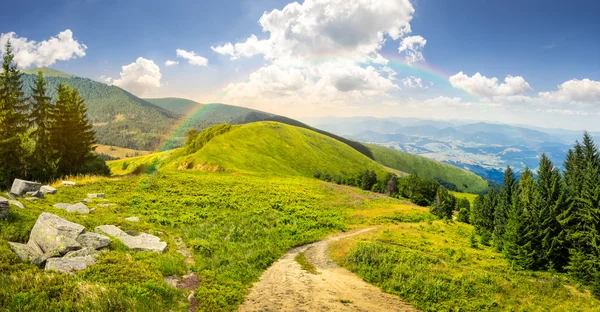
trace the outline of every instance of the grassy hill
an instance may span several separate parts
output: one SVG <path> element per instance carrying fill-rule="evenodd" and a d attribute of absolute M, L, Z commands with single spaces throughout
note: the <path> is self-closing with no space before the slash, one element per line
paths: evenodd
<path fill-rule="evenodd" d="M 37 75 L 39 70 L 41 70 L 45 78 L 46 77 L 51 77 L 70 78 L 74 76 L 60 71 L 45 67 L 41 67 L 43 68 L 37 68 L 26 70 L 22 70 L 22 72 L 26 74 Z"/>
<path fill-rule="evenodd" d="M 411 154 L 372 144 L 367 145 L 373 154 L 374 160 L 385 166 L 408 173 L 415 173 L 424 178 L 450 183 L 455 185 L 457 190 L 462 192 L 477 193 L 483 192 L 488 188 L 488 184 L 483 178 L 463 169 L 447 164 L 433 160 L 424 157 Z"/>
<path fill-rule="evenodd" d="M 155 105 L 172 112 L 178 114 L 184 114 L 190 110 L 200 108 L 203 104 L 187 99 L 171 97 L 166 98 L 144 98 L 144 100 Z"/>
<path fill-rule="evenodd" d="M 307 129 L 274 122 L 256 122 L 243 125 L 233 126 L 230 131 L 214 137 L 198 150 L 186 156 L 183 150 L 175 151 L 163 161 L 166 167 L 174 169 L 194 169 L 236 171 L 311 177 L 317 172 L 328 173 L 333 176 L 354 176 L 367 169 L 376 171 L 382 178 L 388 170 L 347 145 L 334 139 Z M 151 160 L 150 156 L 146 156 L 146 160 Z"/>

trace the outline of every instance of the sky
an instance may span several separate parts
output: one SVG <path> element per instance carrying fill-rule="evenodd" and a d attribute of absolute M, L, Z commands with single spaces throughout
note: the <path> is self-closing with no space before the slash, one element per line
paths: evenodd
<path fill-rule="evenodd" d="M 141 97 L 184 97 L 204 103 L 218 102 L 254 108 L 297 118 L 333 116 L 416 117 L 432 119 L 463 119 L 579 130 L 600 130 L 600 21 L 600 1 L 513 0 L 501 1 L 457 0 L 301 0 L 294 2 L 277 0 L 165 1 L 141 0 L 59 0 L 51 1 L 7 0 L 0 5 L 0 47 L 11 39 L 20 68 L 31 68 L 44 66 L 121 87 Z"/>

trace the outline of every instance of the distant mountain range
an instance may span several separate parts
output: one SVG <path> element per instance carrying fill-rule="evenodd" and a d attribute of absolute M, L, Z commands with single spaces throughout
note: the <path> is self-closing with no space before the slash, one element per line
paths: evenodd
<path fill-rule="evenodd" d="M 583 131 L 575 131 L 556 129 L 548 129 L 500 124 L 482 123 L 454 122 L 409 118 L 387 118 L 355 117 L 347 118 L 325 117 L 305 120 L 309 125 L 350 138 L 420 155 L 455 165 L 497 182 L 501 182 L 503 169 L 509 165 L 517 171 L 521 171 L 527 166 L 533 169 L 538 168 L 539 156 L 545 152 L 555 164 L 560 167 L 567 151 L 575 142 L 582 137 Z M 590 133 L 599 139 L 600 133 Z"/>

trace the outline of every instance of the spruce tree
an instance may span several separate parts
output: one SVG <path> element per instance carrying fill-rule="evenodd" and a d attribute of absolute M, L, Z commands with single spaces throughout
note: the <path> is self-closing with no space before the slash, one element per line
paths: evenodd
<path fill-rule="evenodd" d="M 452 197 L 444 187 L 439 186 L 435 197 L 433 206 L 431 208 L 431 212 L 435 215 L 441 219 L 452 219 L 453 210 L 454 206 L 454 201 Z"/>
<path fill-rule="evenodd" d="M 508 214 L 512 206 L 513 193 L 517 187 L 517 181 L 511 168 L 508 166 L 504 172 L 503 185 L 499 194 L 497 207 L 494 211 L 494 227 L 493 234 L 495 245 L 498 252 L 502 250 L 505 229 L 508 218 Z"/>
<path fill-rule="evenodd" d="M 14 178 L 22 177 L 26 174 L 25 163 L 26 152 L 22 144 L 22 140 L 27 130 L 28 123 L 27 116 L 28 107 L 21 79 L 22 74 L 14 61 L 14 56 L 11 43 L 8 41 L 3 55 L 2 70 L 0 74 L 0 119 L 2 123 L 0 127 L 0 189 L 9 187 Z"/>
<path fill-rule="evenodd" d="M 46 92 L 46 82 L 40 69 L 36 78 L 35 83 L 31 88 L 31 109 L 30 122 L 33 129 L 31 136 L 35 144 L 31 158 L 32 167 L 31 172 L 31 177 L 36 180 L 41 181 L 47 181 L 54 177 L 56 172 L 56 166 L 55 153 L 50 143 L 50 131 L 52 124 L 54 109 L 51 99 Z"/>

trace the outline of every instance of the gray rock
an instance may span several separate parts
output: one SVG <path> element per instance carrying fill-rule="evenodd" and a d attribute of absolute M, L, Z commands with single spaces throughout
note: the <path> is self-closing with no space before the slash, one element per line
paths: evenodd
<path fill-rule="evenodd" d="M 9 200 L 9 202 L 10 204 L 18 207 L 22 209 L 24 209 L 25 208 L 23 204 L 16 200 Z"/>
<path fill-rule="evenodd" d="M 33 248 L 26 244 L 16 243 L 12 242 L 8 242 L 10 249 L 19 257 L 21 261 L 32 261 L 36 258 L 40 257 L 42 255 L 38 250 Z"/>
<path fill-rule="evenodd" d="M 108 204 L 104 203 L 100 203 L 102 204 L 98 204 L 98 206 L 106 208 L 109 207 L 113 206 L 117 206 L 117 204 L 108 203 L 110 204 Z"/>
<path fill-rule="evenodd" d="M 92 201 L 92 200 L 88 198 L 86 198 L 82 200 L 82 202 L 87 203 L 93 202 Z"/>
<path fill-rule="evenodd" d="M 76 184 L 76 182 L 66 181 L 62 181 L 62 185 L 65 186 L 75 186 Z"/>
<path fill-rule="evenodd" d="M 167 246 L 166 242 L 162 242 L 159 237 L 150 234 L 144 233 L 140 233 L 139 235 L 135 236 L 130 235 L 123 231 L 119 228 L 113 225 L 104 225 L 96 227 L 96 231 L 113 237 L 121 241 L 128 249 L 136 251 L 146 251 L 163 252 L 166 250 Z"/>
<path fill-rule="evenodd" d="M 84 270 L 88 265 L 92 265 L 96 263 L 95 257 L 87 255 L 89 256 L 76 257 L 70 258 L 53 258 L 49 259 L 46 263 L 45 270 L 50 271 L 55 271 L 67 273 L 72 274 L 76 271 Z"/>
<path fill-rule="evenodd" d="M 27 181 L 19 179 L 15 179 L 12 185 L 10 193 L 16 196 L 22 196 L 29 192 L 39 191 L 41 187 L 41 184 L 36 182 Z"/>
<path fill-rule="evenodd" d="M 64 210 L 68 209 L 66 208 L 72 205 L 68 203 L 56 203 L 58 204 L 54 204 L 53 207 Z"/>
<path fill-rule="evenodd" d="M 111 243 L 111 239 L 106 236 L 91 232 L 84 232 L 79 235 L 76 240 L 80 243 L 82 247 L 97 249 L 100 249 L 106 247 Z"/>
<path fill-rule="evenodd" d="M 43 194 L 56 194 L 57 192 L 58 191 L 54 188 L 50 186 L 46 185 L 45 185 L 41 187 L 40 190 Z"/>
<path fill-rule="evenodd" d="M 103 193 L 90 193 L 92 194 L 88 194 L 88 198 L 103 198 L 103 199 L 105 198 L 105 194 Z"/>
<path fill-rule="evenodd" d="M 78 250 L 74 251 L 71 251 L 66 254 L 65 254 L 64 258 L 74 258 L 79 257 L 92 256 L 97 254 L 98 252 L 96 249 L 88 247 Z"/>
<path fill-rule="evenodd" d="M 0 197 L 0 219 L 7 219 L 9 215 L 10 210 L 9 205 L 9 200 L 3 197 Z"/>
<path fill-rule="evenodd" d="M 27 191 L 26 196 L 34 197 L 39 199 L 43 199 L 45 194 L 40 191 L 31 191 L 33 192 L 28 192 Z"/>
<path fill-rule="evenodd" d="M 88 207 L 83 203 L 76 203 L 78 204 L 71 205 L 66 208 L 66 211 L 70 213 L 74 213 L 89 214 L 90 211 Z"/>
<path fill-rule="evenodd" d="M 52 214 L 44 212 L 38 218 L 30 234 L 29 242 L 26 244 L 41 254 L 55 250 L 60 254 L 64 254 L 69 251 L 76 250 L 81 248 L 81 244 L 76 240 L 79 235 L 84 230 L 83 226 L 66 220 Z"/>
<path fill-rule="evenodd" d="M 139 217 L 135 216 L 131 216 L 133 217 L 128 217 L 123 220 L 125 220 L 131 222 L 139 222 Z"/>

